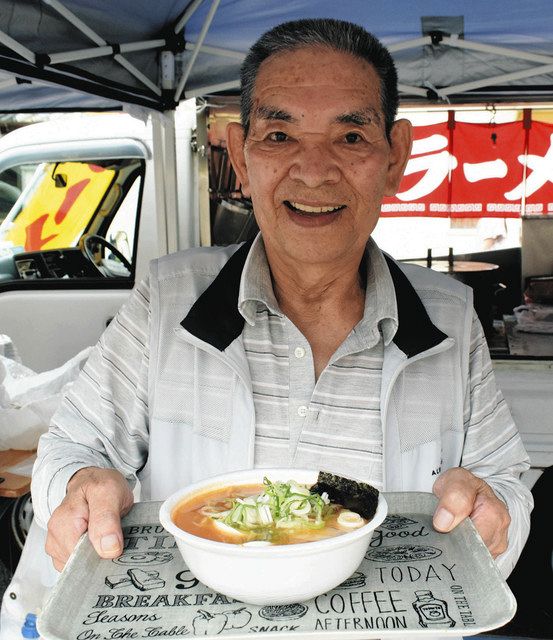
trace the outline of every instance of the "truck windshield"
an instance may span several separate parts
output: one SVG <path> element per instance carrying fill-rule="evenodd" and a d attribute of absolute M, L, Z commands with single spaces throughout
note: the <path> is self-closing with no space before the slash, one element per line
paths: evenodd
<path fill-rule="evenodd" d="M 68 161 L 64 162 L 40 163 L 28 180 L 19 197 L 0 226 L 0 243 L 6 246 L 22 247 L 26 251 L 63 248 L 76 246 L 82 234 L 102 205 L 116 177 L 118 169 L 112 166 L 104 167 L 93 163 Z"/>

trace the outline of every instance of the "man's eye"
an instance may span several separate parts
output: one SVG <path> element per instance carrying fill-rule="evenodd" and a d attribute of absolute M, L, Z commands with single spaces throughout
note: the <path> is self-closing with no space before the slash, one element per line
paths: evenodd
<path fill-rule="evenodd" d="M 268 135 L 268 139 L 275 142 L 285 142 L 288 138 L 288 137 L 285 133 L 280 131 L 275 131 L 277 132 L 273 132 Z"/>
<path fill-rule="evenodd" d="M 346 143 L 350 144 L 354 144 L 359 142 L 363 139 L 361 137 L 358 133 L 352 132 L 350 132 L 345 135 L 344 139 L 345 139 Z"/>

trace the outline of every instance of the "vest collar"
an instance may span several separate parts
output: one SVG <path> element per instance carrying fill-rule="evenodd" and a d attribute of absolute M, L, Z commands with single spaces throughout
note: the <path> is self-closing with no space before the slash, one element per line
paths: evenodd
<path fill-rule="evenodd" d="M 409 280 L 394 260 L 385 254 L 385 258 L 391 274 L 396 294 L 396 300 L 398 312 L 398 328 L 394 337 L 393 341 L 408 357 L 412 357 L 437 345 L 449 337 L 433 324 L 419 296 Z"/>
<path fill-rule="evenodd" d="M 253 239 L 243 244 L 229 259 L 212 283 L 196 301 L 180 324 L 183 328 L 196 337 L 223 352 L 242 332 L 245 321 L 238 308 L 238 298 L 242 273 Z M 393 259 L 385 255 L 395 288 L 398 312 L 398 329 L 392 341 L 410 358 L 441 343 L 447 336 L 433 324 L 420 298 L 410 282 Z"/>

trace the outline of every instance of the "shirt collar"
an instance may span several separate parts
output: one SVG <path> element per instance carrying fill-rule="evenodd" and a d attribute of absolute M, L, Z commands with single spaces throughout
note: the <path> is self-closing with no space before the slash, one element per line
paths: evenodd
<path fill-rule="evenodd" d="M 238 297 L 243 269 L 253 241 L 248 241 L 238 247 L 213 281 L 188 310 L 180 325 L 193 336 L 223 351 L 242 333 L 245 321 L 238 308 Z M 441 343 L 447 336 L 433 324 L 420 298 L 411 283 L 397 263 L 390 257 L 383 254 L 393 282 L 396 296 L 398 328 L 393 340 L 400 350 L 408 356 L 412 357 Z"/>
<path fill-rule="evenodd" d="M 375 343 L 375 331 L 381 330 L 385 345 L 391 342 L 397 330 L 398 317 L 394 285 L 387 264 L 381 251 L 373 240 L 369 239 L 364 254 L 362 269 L 366 275 L 366 288 L 364 314 L 362 319 L 354 329 L 360 340 L 371 345 Z M 256 315 L 260 303 L 264 305 L 271 313 L 282 316 L 273 288 L 272 280 L 262 237 L 258 234 L 247 257 L 241 277 L 238 304 L 239 312 L 250 325 L 255 325 Z"/>
<path fill-rule="evenodd" d="M 380 328 L 385 346 L 393 340 L 398 327 L 398 314 L 394 284 L 386 261 L 382 253 L 372 238 L 370 237 L 365 249 L 364 260 L 366 279 L 365 305 L 363 318 L 354 330 L 369 342 L 374 343 L 374 328 Z"/>
<path fill-rule="evenodd" d="M 272 279 L 262 236 L 259 232 L 254 241 L 245 262 L 241 278 L 238 299 L 238 308 L 240 313 L 250 325 L 254 326 L 259 303 L 263 304 L 274 314 L 282 316 L 278 303 L 274 294 Z"/>

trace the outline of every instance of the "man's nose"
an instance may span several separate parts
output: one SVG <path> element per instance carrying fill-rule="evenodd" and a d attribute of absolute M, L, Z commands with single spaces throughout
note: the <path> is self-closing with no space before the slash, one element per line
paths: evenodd
<path fill-rule="evenodd" d="M 292 163 L 289 170 L 289 174 L 292 179 L 300 181 L 310 188 L 314 188 L 326 183 L 335 183 L 339 181 L 340 177 L 340 168 L 332 152 L 325 144 L 319 143 L 302 143 L 294 156 Z"/>

